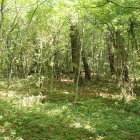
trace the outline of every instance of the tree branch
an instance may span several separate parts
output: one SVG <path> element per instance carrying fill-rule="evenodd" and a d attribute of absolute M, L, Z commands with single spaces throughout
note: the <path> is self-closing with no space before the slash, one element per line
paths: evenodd
<path fill-rule="evenodd" d="M 0 11 L 1 13 L 0 27 L 1 28 L 4 17 L 3 8 L 4 10 L 4 4 L 5 0 L 2 0 L 0 8 L 1 7 Z"/>
<path fill-rule="evenodd" d="M 127 8 L 140 9 L 140 7 L 132 6 L 123 6 L 111 0 L 107 0 L 107 2 L 111 3 L 122 8 Z"/>
<path fill-rule="evenodd" d="M 29 22 L 26 30 L 28 30 L 29 27 L 36 12 L 39 7 L 40 6 L 46 2 L 46 0 L 45 0 L 39 4 L 38 3 L 32 14 Z"/>
<path fill-rule="evenodd" d="M 106 0 L 106 2 L 100 5 L 98 5 L 94 7 L 90 6 L 92 7 L 82 7 L 85 8 L 99 8 L 104 6 L 110 3 L 111 3 L 119 7 L 124 8 L 129 8 L 136 9 L 140 9 L 140 7 L 132 6 L 123 6 L 111 0 Z"/>
<path fill-rule="evenodd" d="M 103 6 L 104 6 L 109 3 L 108 1 L 100 5 L 88 7 L 82 7 L 85 8 L 99 8 Z"/>

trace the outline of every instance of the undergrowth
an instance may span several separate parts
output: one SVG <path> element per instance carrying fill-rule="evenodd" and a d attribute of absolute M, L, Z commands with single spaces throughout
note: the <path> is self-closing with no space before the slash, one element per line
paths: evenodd
<path fill-rule="evenodd" d="M 42 103 L 40 102 L 31 106 L 25 106 L 27 107 L 20 106 L 18 100 L 14 98 L 7 101 L 0 99 L 0 139 L 8 138 L 12 140 L 79 140 L 96 140 L 96 138 L 100 139 L 109 140 L 140 140 L 140 104 L 138 100 L 133 101 L 128 104 L 123 101 L 119 101 L 115 99 L 105 99 L 100 97 L 90 96 L 86 93 L 79 95 L 78 101 L 76 104 L 72 104 L 73 94 L 69 94 L 69 87 L 67 86 L 68 91 L 66 93 L 64 89 L 60 90 L 60 89 L 54 92 L 47 94 L 45 102 Z"/>

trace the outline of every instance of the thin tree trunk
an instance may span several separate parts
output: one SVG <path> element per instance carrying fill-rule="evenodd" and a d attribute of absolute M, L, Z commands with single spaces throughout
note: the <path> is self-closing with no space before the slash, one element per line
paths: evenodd
<path fill-rule="evenodd" d="M 0 29 L 1 29 L 4 17 L 4 12 L 3 14 L 5 0 L 2 0 L 1 3 L 1 9 L 0 10 L 1 14 L 0 25 Z"/>
<path fill-rule="evenodd" d="M 111 42 L 108 46 L 108 56 L 110 67 L 110 71 L 111 75 L 114 75 L 115 73 L 115 60 L 113 52 L 113 47 L 112 49 Z"/>

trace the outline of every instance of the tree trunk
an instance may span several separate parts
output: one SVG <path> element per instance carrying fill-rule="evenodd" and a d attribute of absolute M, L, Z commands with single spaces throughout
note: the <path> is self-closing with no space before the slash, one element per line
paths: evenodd
<path fill-rule="evenodd" d="M 115 62 L 114 58 L 113 49 L 111 45 L 110 47 L 111 43 L 108 47 L 108 55 L 110 67 L 110 71 L 111 75 L 114 75 L 115 73 Z"/>
<path fill-rule="evenodd" d="M 85 56 L 84 49 L 82 52 L 82 59 L 84 67 L 85 75 L 85 79 L 87 80 L 91 80 L 90 71 L 89 67 L 88 62 Z"/>
<path fill-rule="evenodd" d="M 121 35 L 120 31 L 117 31 L 116 34 L 117 47 L 118 55 L 120 55 L 121 61 L 120 66 L 121 64 L 121 77 L 123 81 L 124 82 L 128 82 L 129 80 L 129 75 L 127 63 L 127 53 L 125 49 L 124 40 L 123 36 Z"/>
<path fill-rule="evenodd" d="M 80 58 L 80 48 L 81 50 L 80 37 L 79 32 L 77 28 L 77 25 L 71 25 L 71 29 L 70 27 L 71 33 L 70 37 L 71 39 L 71 44 L 72 58 L 73 67 L 74 77 L 74 82 L 76 83 L 78 75 L 79 64 Z"/>

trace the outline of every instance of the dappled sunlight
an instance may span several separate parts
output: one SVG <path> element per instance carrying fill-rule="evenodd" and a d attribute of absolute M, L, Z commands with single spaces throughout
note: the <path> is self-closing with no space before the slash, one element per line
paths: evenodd
<path fill-rule="evenodd" d="M 0 0 L 0 140 L 140 140 L 140 55 L 140 25 L 140 0 L 45 0 Z"/>
<path fill-rule="evenodd" d="M 64 106 L 61 107 L 56 109 L 47 110 L 46 113 L 47 115 L 52 116 L 57 116 L 61 115 L 64 111 L 67 111 L 68 107 L 64 105 Z"/>
<path fill-rule="evenodd" d="M 104 100 L 100 98 L 90 98 L 90 96 L 88 100 L 84 98 L 82 99 L 81 104 L 74 105 L 70 105 L 69 102 L 62 102 L 56 103 L 50 101 L 44 104 L 39 105 L 33 104 L 28 106 L 28 103 L 27 104 L 27 106 L 31 108 L 29 108 L 21 111 L 21 109 L 17 110 L 17 108 L 13 109 L 8 116 L 12 116 L 5 125 L 13 129 L 19 135 L 17 136 L 22 136 L 27 139 L 27 137 L 31 136 L 31 138 L 33 138 L 39 136 L 37 135 L 42 136 L 43 133 L 44 138 L 49 138 L 50 134 L 54 135 L 58 138 L 62 139 L 66 137 L 66 135 L 74 136 L 75 139 L 80 138 L 92 140 L 101 140 L 107 136 L 105 135 L 113 135 L 117 132 L 123 131 L 123 126 L 124 124 L 125 126 L 126 132 L 130 132 L 128 124 L 134 123 L 133 122 L 136 116 L 132 112 L 128 119 L 125 115 L 124 112 L 121 112 L 115 108 L 111 108 L 110 103 L 108 106 L 108 101 L 104 102 Z M 34 98 L 30 96 L 25 99 L 29 98 L 28 99 L 27 103 L 28 102 L 33 102 Z M 11 102 L 11 105 L 17 107 L 15 103 Z M 6 128 L 5 130 L 1 129 L 4 133 L 6 129 L 7 133 L 8 131 Z M 26 102 L 24 99 L 22 103 Z M 53 97 L 57 100 L 56 96 Z M 28 128 L 32 129 L 31 130 L 30 132 Z M 10 136 L 11 132 L 10 130 L 9 134 Z M 121 126 L 122 128 L 121 128 L 117 126 Z M 65 98 L 67 99 L 67 95 Z M 1 118 L 4 119 L 4 117 Z M 72 139 L 71 136 L 70 139 Z M 19 104 L 21 103 L 16 103 Z M 138 122 L 138 117 L 137 120 Z M 122 123 L 123 120 L 123 124 Z"/>
<path fill-rule="evenodd" d="M 73 120 L 73 121 L 69 126 L 69 127 L 74 128 L 84 128 L 84 129 L 89 131 L 90 132 L 95 132 L 96 130 L 96 129 L 93 124 L 91 127 L 91 123 L 88 116 L 87 117 L 85 116 L 81 117 L 75 116 L 72 112 L 71 117 Z"/>
<path fill-rule="evenodd" d="M 0 89 L 5 89 L 6 87 L 6 81 L 1 81 L 0 79 Z"/>
<path fill-rule="evenodd" d="M 0 91 L 0 98 L 7 100 L 10 99 L 15 98 L 20 96 L 18 95 L 17 95 L 15 91 Z"/>
<path fill-rule="evenodd" d="M 41 103 L 42 100 L 46 98 L 46 96 L 38 95 L 40 96 L 35 96 L 27 94 L 25 95 L 19 95 L 15 93 L 17 92 L 13 91 L 7 91 L 9 92 L 4 91 L 0 91 L 0 98 L 4 100 L 10 101 L 11 100 L 14 104 L 15 106 L 23 108 L 21 107 L 29 107 L 35 104 L 37 104 Z"/>
<path fill-rule="evenodd" d="M 83 128 L 89 131 L 95 131 L 95 128 L 94 128 L 88 124 L 88 121 L 87 124 L 83 123 L 79 121 L 77 121 L 75 122 L 69 125 L 71 126 L 68 127 L 79 128 Z"/>
<path fill-rule="evenodd" d="M 61 79 L 61 82 L 70 83 L 74 82 L 72 81 L 74 80 L 66 79 Z"/>
<path fill-rule="evenodd" d="M 130 103 L 131 101 L 136 100 L 136 95 L 115 95 L 107 93 L 101 93 L 101 91 L 98 95 L 97 93 L 96 96 L 104 98 L 113 99 L 115 99 L 120 100 L 125 99 L 126 103 Z"/>
<path fill-rule="evenodd" d="M 6 122 L 4 125 L 4 127 L 2 126 L 0 126 L 0 140 L 25 140 L 20 137 L 15 137 L 16 133 L 16 131 L 11 129 L 11 131 L 9 128 L 9 130 L 5 128 L 8 128 L 8 124 L 10 127 L 11 123 Z M 6 136 L 3 135 L 8 135 Z"/>
<path fill-rule="evenodd" d="M 71 123 L 70 127 L 81 128 L 82 128 L 82 126 L 80 122 L 76 122 L 72 124 Z"/>
<path fill-rule="evenodd" d="M 31 92 L 23 91 L 25 94 L 21 94 L 13 90 L 9 90 L 8 92 L 4 91 L 0 91 L 0 97 L 1 99 L 5 98 L 5 101 L 13 106 L 13 111 L 15 107 L 15 112 L 14 116 L 11 110 L 11 116 L 17 117 L 15 121 L 9 121 L 5 124 L 9 127 L 14 131 L 10 131 L 4 127 L 1 128 L 1 132 L 11 135 L 15 130 L 18 135 L 21 134 L 27 139 L 27 135 L 32 135 L 31 138 L 35 136 L 43 134 L 45 138 L 50 136 L 49 135 L 53 133 L 57 135 L 59 133 L 61 134 L 60 138 L 63 137 L 67 137 L 63 133 L 77 137 L 84 137 L 84 139 L 95 140 L 101 140 L 107 137 L 105 135 L 115 135 L 114 130 L 118 132 L 120 131 L 120 125 L 123 132 L 123 127 L 122 125 L 126 125 L 127 128 L 127 123 L 133 123 L 135 118 L 135 114 L 139 114 L 134 110 L 131 117 L 124 116 L 129 112 L 127 105 L 132 106 L 130 101 L 137 98 L 134 96 L 127 95 L 125 101 L 131 104 L 126 104 L 126 107 L 120 105 L 121 102 L 117 102 L 116 99 L 119 101 L 124 97 L 112 91 L 113 85 L 108 84 L 104 85 L 103 83 L 95 83 L 86 85 L 86 84 L 79 87 L 79 91 L 77 104 L 73 104 L 72 102 L 74 98 L 74 93 L 75 89 L 72 83 L 62 82 L 58 83 L 55 83 L 52 91 L 50 92 L 44 91 L 43 95 L 36 96 Z M 9 117 L 8 113 L 3 113 L 1 120 L 4 120 L 4 114 Z M 27 127 L 31 128 L 32 132 L 28 132 Z M 126 131 L 126 132 L 130 133 L 129 126 Z M 125 109 L 120 110 L 119 108 L 120 106 Z M 27 129 L 25 133 L 22 129 Z M 18 109 L 21 112 L 17 113 Z M 111 99 L 115 99 L 115 103 L 113 100 Z M 139 122 L 138 118 L 136 122 Z M 46 134 L 47 131 L 49 134 Z M 122 123 L 123 119 L 123 124 Z"/>
<path fill-rule="evenodd" d="M 62 92 L 65 94 L 70 94 L 70 92 L 66 91 Z"/>
<path fill-rule="evenodd" d="M 30 107 L 36 104 L 41 104 L 41 101 L 46 98 L 46 96 L 42 96 L 40 95 L 38 96 L 31 96 L 20 98 L 19 98 L 15 101 L 15 105 L 22 108 L 23 107 Z"/>
<path fill-rule="evenodd" d="M 5 133 L 7 133 L 7 130 L 2 126 L 0 126 L 0 134 Z"/>

